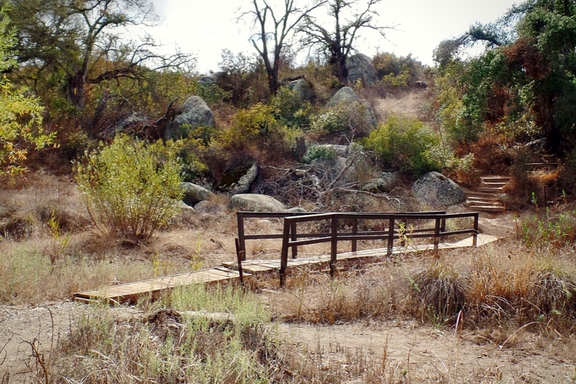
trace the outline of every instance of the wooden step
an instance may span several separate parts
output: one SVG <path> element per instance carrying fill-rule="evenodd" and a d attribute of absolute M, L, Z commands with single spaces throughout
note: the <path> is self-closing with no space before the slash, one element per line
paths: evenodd
<path fill-rule="evenodd" d="M 498 206 L 482 205 L 474 206 L 476 205 L 472 206 L 469 206 L 470 209 L 476 211 L 488 212 L 499 213 L 504 212 L 506 211 L 505 207 Z"/>
<path fill-rule="evenodd" d="M 489 186 L 491 187 L 485 186 L 487 187 L 481 186 L 478 187 L 474 189 L 477 191 L 491 193 L 498 194 L 503 192 L 504 191 L 504 187 L 495 187 Z"/>
<path fill-rule="evenodd" d="M 491 175 L 487 176 L 481 176 L 480 178 L 481 182 L 508 182 L 512 179 L 511 178 L 510 176 L 502 176 L 494 175 Z"/>
<path fill-rule="evenodd" d="M 467 195 L 467 201 L 485 201 L 498 202 L 500 201 L 499 197 L 494 195 L 482 196 Z"/>
<path fill-rule="evenodd" d="M 504 192 L 505 187 L 512 178 L 508 176 L 489 175 L 479 177 L 481 181 L 479 186 L 473 189 L 466 191 L 466 206 L 473 210 L 488 212 L 503 212 L 506 210 L 504 205 L 501 201 L 501 196 Z"/>

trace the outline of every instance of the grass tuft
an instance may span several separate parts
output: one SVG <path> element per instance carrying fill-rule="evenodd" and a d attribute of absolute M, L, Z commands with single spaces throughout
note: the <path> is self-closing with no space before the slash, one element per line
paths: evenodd
<path fill-rule="evenodd" d="M 418 302 L 418 308 L 426 313 L 434 323 L 440 321 L 444 323 L 455 319 L 458 313 L 464 308 L 466 301 L 466 281 L 460 277 L 459 273 L 453 268 L 439 261 L 434 261 L 431 265 L 415 274 L 412 278 L 412 296 Z"/>

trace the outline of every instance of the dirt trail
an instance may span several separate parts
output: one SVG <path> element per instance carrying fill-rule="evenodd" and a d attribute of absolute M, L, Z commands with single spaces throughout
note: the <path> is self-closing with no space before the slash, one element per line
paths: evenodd
<path fill-rule="evenodd" d="M 398 378 L 405 374 L 420 383 L 422 379 L 444 382 L 497 382 L 562 383 L 571 382 L 574 376 L 576 360 L 569 361 L 559 353 L 561 348 L 557 347 L 557 351 L 545 351 L 537 347 L 535 341 L 525 341 L 519 342 L 513 337 L 502 347 L 488 341 L 479 334 L 463 332 L 456 336 L 453 329 L 439 330 L 412 322 L 390 322 L 366 325 L 353 324 L 330 326 L 302 325 L 281 325 L 281 332 L 302 347 L 321 356 L 323 361 L 339 361 L 343 364 L 353 364 L 353 360 L 362 360 L 376 362 L 375 366 L 382 367 L 389 377 Z"/>
<path fill-rule="evenodd" d="M 368 324 L 351 324 L 328 326 L 282 323 L 278 324 L 280 336 L 312 355 L 321 364 L 340 364 L 344 366 L 367 364 L 377 367 L 383 367 L 387 375 L 398 378 L 403 375 L 418 380 L 424 378 L 438 380 L 442 382 L 497 382 L 563 383 L 570 382 L 575 373 L 576 358 L 566 359 L 573 354 L 562 349 L 561 345 L 544 347 L 524 335 L 520 341 L 512 337 L 503 348 L 489 341 L 481 335 L 470 332 L 462 332 L 456 336 L 453 329 L 438 330 L 428 325 L 422 325 L 414 321 L 392 321 Z M 90 308 L 86 305 L 66 301 L 34 307 L 16 306 L 0 306 L 0 345 L 2 349 L 0 360 L 0 379 L 9 370 L 11 382 L 26 382 L 35 367 L 30 344 L 35 342 L 49 360 L 51 347 L 55 348 L 58 342 L 67 336 L 80 316 Z M 131 308 L 121 307 L 113 309 L 118 317 L 137 316 L 139 312 Z"/>

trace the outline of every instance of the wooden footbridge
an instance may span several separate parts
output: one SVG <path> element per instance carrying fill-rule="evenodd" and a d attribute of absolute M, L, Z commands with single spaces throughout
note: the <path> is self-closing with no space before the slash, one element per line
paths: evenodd
<path fill-rule="evenodd" d="M 144 296 L 154 297 L 164 291 L 196 283 L 211 284 L 229 281 L 244 282 L 244 276 L 252 274 L 278 272 L 281 287 L 285 284 L 288 270 L 294 267 L 307 265 L 328 266 L 331 276 L 335 274 L 338 261 L 370 261 L 379 260 L 396 254 L 467 247 L 474 247 L 496 241 L 497 237 L 478 233 L 478 212 L 456 213 L 447 213 L 443 211 L 387 213 L 285 213 L 237 212 L 238 237 L 236 241 L 236 261 L 226 262 L 221 266 L 185 273 L 106 287 L 102 289 L 75 293 L 74 299 L 80 301 L 104 300 L 114 303 L 134 302 Z M 246 241 L 270 239 L 283 240 L 279 259 L 263 260 L 246 260 Z M 283 233 L 246 234 L 246 223 L 251 220 L 283 220 Z M 298 257 L 298 247 L 329 242 L 331 253 L 317 256 Z M 341 242 L 350 243 L 350 251 L 340 252 L 338 248 Z M 428 239 L 432 241 L 422 242 L 416 239 Z"/>

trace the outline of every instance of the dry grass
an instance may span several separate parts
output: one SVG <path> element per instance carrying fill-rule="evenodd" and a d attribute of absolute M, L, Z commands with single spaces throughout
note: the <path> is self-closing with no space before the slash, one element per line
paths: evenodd
<path fill-rule="evenodd" d="M 392 94 L 388 94 L 386 98 L 381 98 L 376 100 L 375 108 L 376 112 L 380 117 L 380 121 L 386 121 L 389 116 L 396 115 L 411 117 L 413 117 L 425 122 L 433 122 L 434 118 L 430 95 L 433 90 L 431 89 L 427 89 L 416 92 L 410 92 L 406 94 L 401 93 L 397 95 Z"/>
<path fill-rule="evenodd" d="M 571 245 L 542 242 L 528 246 L 515 238 L 489 246 L 475 249 L 412 253 L 370 264 L 339 264 L 338 276 L 333 280 L 323 271 L 304 268 L 292 271 L 286 289 L 278 290 L 277 276 L 255 276 L 248 285 L 257 295 L 234 290 L 209 296 L 201 291 L 169 295 L 155 303 L 141 302 L 136 317 L 118 317 L 107 307 L 97 306 L 75 326 L 69 339 L 63 338 L 49 364 L 50 380 L 95 383 L 147 381 L 164 382 L 260 382 L 323 383 L 357 382 L 374 383 L 413 382 L 493 382 L 502 378 L 501 366 L 458 367 L 459 360 L 441 356 L 433 367 L 422 368 L 412 361 L 411 349 L 392 359 L 394 349 L 386 342 L 375 352 L 322 342 L 303 349 L 277 333 L 270 316 L 280 323 L 309 325 L 364 324 L 371 329 L 384 328 L 389 324 L 426 324 L 440 334 L 467 335 L 480 349 L 488 345 L 503 351 L 528 344 L 573 363 L 573 336 L 576 316 L 576 256 Z M 147 245 L 122 244 L 100 236 L 81 224 L 85 218 L 72 184 L 39 175 L 34 184 L 0 192 L 0 215 L 3 221 L 27 213 L 33 218 L 26 236 L 8 238 L 0 242 L 0 301 L 9 304 L 35 304 L 68 298 L 75 291 L 211 266 L 235 259 L 232 239 L 236 234 L 236 216 L 225 208 L 226 200 L 219 196 L 202 211 L 181 217 Z M 192 320 L 182 313 L 190 310 L 231 313 L 243 320 L 239 323 L 214 323 L 204 320 Z M 248 242 L 248 258 L 277 258 L 279 249 L 277 241 Z M 278 220 L 252 220 L 246 224 L 249 233 L 280 232 L 282 226 Z M 300 255 L 326 253 L 325 245 L 316 245 L 301 250 Z M 43 369 L 35 373 L 37 380 L 44 379 Z M 522 378 L 521 368 L 511 377 Z M 463 224 L 455 221 L 449 225 L 457 228 Z M 215 303 L 230 303 L 219 307 Z"/>
<path fill-rule="evenodd" d="M 438 328 L 459 326 L 470 330 L 497 327 L 513 329 L 534 321 L 539 330 L 568 335 L 573 332 L 576 315 L 576 268 L 573 252 L 566 255 L 554 253 L 536 253 L 518 246 L 517 241 L 509 241 L 495 246 L 469 250 L 444 251 L 440 256 L 429 253 L 406 255 L 396 260 L 354 269 L 347 268 L 340 273 L 338 278 L 331 280 L 323 273 L 308 271 L 295 272 L 288 280 L 288 290 L 280 294 L 274 294 L 270 298 L 274 311 L 287 320 L 329 324 L 368 319 L 387 320 L 399 316 L 407 318 L 417 318 Z"/>

